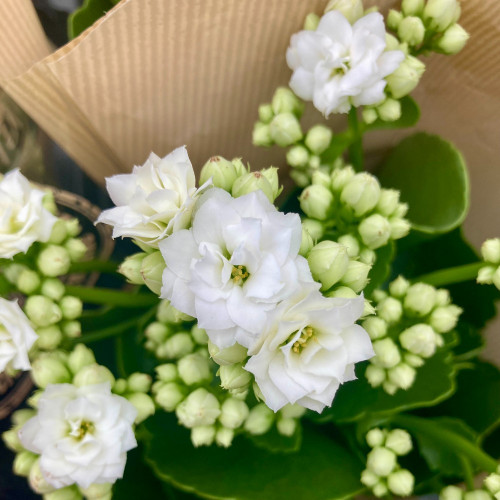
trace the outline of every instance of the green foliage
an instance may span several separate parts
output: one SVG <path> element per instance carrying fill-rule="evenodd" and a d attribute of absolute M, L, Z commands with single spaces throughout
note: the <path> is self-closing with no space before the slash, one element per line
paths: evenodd
<path fill-rule="evenodd" d="M 121 0 L 85 0 L 84 4 L 78 9 L 71 14 L 68 18 L 68 35 L 70 39 L 76 38 L 79 35 L 89 27 L 96 21 L 105 15 L 105 13 L 113 8 Z"/>
<path fill-rule="evenodd" d="M 374 123 L 364 125 L 364 131 L 366 132 L 374 130 L 407 128 L 416 125 L 420 117 L 420 110 L 418 105 L 414 99 L 409 96 L 405 96 L 400 100 L 401 104 L 401 116 L 398 120 L 391 122 L 384 121 L 378 118 Z"/>
<path fill-rule="evenodd" d="M 450 231 L 462 223 L 467 213 L 469 205 L 469 181 L 466 166 L 461 153 L 450 143 L 437 136 L 424 133 L 418 133 L 403 140 L 393 151 L 378 173 L 380 181 L 384 187 L 394 188 L 401 191 L 401 200 L 409 204 L 408 218 L 412 223 L 414 229 L 423 233 L 438 234 Z"/>
<path fill-rule="evenodd" d="M 299 451 L 302 443 L 302 425 L 299 423 L 294 434 L 289 437 L 279 434 L 275 426 L 268 432 L 259 436 L 248 436 L 254 445 L 265 450 L 275 453 L 291 453 Z"/>
<path fill-rule="evenodd" d="M 369 276 L 370 281 L 363 291 L 366 297 L 370 298 L 371 293 L 378 288 L 382 287 L 389 277 L 391 273 L 391 266 L 395 253 L 395 246 L 394 241 L 390 240 L 389 243 L 376 250 L 377 257 L 374 265 L 370 271 Z"/>

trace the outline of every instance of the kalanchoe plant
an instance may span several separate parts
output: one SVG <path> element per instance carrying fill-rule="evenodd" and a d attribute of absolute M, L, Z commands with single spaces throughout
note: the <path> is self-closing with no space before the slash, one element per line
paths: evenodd
<path fill-rule="evenodd" d="M 252 141 L 259 146 L 282 146 L 298 189 L 280 211 L 275 204 L 282 190 L 275 166 L 253 171 L 238 158 L 211 157 L 200 170 L 199 183 L 184 146 L 161 158 L 153 154 L 131 173 L 107 178 L 107 188 L 116 207 L 103 211 L 96 222 L 113 225 L 113 236 L 130 238 L 139 248 L 119 264 L 94 261 L 79 263 L 85 252 L 76 221 L 57 216 L 51 198 L 14 171 L 0 182 L 0 286 L 0 370 L 30 370 L 37 389 L 29 400 L 30 408 L 17 411 L 3 440 L 16 454 L 13 468 L 46 500 L 122 498 L 135 491 L 157 498 L 162 487 L 169 498 L 181 495 L 175 488 L 207 498 L 339 500 L 367 492 L 377 496 L 439 493 L 443 500 L 497 499 L 500 491 L 498 431 L 500 407 L 491 394 L 500 388 L 500 370 L 476 358 L 482 347 L 480 329 L 494 314 L 495 288 L 474 283 L 499 286 L 500 240 L 486 240 L 480 261 L 458 230 L 469 206 L 466 166 L 453 146 L 434 136 L 419 134 L 404 140 L 375 174 L 364 172 L 362 135 L 376 129 L 414 126 L 419 117 L 418 105 L 407 95 L 417 86 L 426 66 L 417 57 L 433 52 L 452 54 L 462 49 L 468 36 L 458 23 L 461 8 L 456 0 L 405 0 L 385 18 L 373 8 L 366 12 L 361 0 L 330 0 L 323 16 L 308 14 L 303 30 L 292 37 L 285 59 L 292 70 L 290 88 L 280 87 L 259 110 Z M 60 277 L 77 269 L 118 274 L 126 290 L 67 286 Z M 325 116 L 348 113 L 348 129 L 339 132 L 322 123 L 303 131 L 300 121 L 308 100 Z M 473 485 L 475 473 L 489 472 L 481 490 Z M 467 492 L 452 484 L 465 480 Z"/>

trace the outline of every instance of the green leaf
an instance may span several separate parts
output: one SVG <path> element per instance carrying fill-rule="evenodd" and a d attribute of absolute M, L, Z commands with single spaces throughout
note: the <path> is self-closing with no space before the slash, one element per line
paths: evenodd
<path fill-rule="evenodd" d="M 364 130 L 365 132 L 382 129 L 395 129 L 412 127 L 417 123 L 420 117 L 420 110 L 418 105 L 414 99 L 409 96 L 405 96 L 400 100 L 401 104 L 401 117 L 397 120 L 392 122 L 388 122 L 378 119 L 373 123 L 365 125 Z"/>
<path fill-rule="evenodd" d="M 84 4 L 78 9 L 71 14 L 68 18 L 68 34 L 70 39 L 75 38 L 89 27 L 96 21 L 105 15 L 105 13 L 114 7 L 120 0 L 85 0 Z"/>
<path fill-rule="evenodd" d="M 330 164 L 336 159 L 350 146 L 353 141 L 353 137 L 350 131 L 346 131 L 338 134 L 334 134 L 331 142 L 328 148 L 320 155 L 322 164 Z"/>
<path fill-rule="evenodd" d="M 376 260 L 374 265 L 370 271 L 369 276 L 370 281 L 363 291 L 365 296 L 369 298 L 372 292 L 383 285 L 389 277 L 391 273 L 391 264 L 394 258 L 395 246 L 392 240 L 388 244 L 376 250 Z"/>
<path fill-rule="evenodd" d="M 421 407 L 433 406 L 449 397 L 455 391 L 455 371 L 450 353 L 442 350 L 429 359 L 425 363 L 418 371 L 414 385 L 408 390 L 400 390 L 391 396 L 381 388 L 373 389 L 368 383 L 364 375 L 364 370 L 360 370 L 358 380 L 342 385 L 335 396 L 332 407 L 324 411 L 316 420 L 323 422 L 328 420 L 338 423 L 352 422 L 367 417 L 397 413 Z"/>
<path fill-rule="evenodd" d="M 297 425 L 295 433 L 289 437 L 281 435 L 274 426 L 269 432 L 259 436 L 248 436 L 254 445 L 267 451 L 274 453 L 291 453 L 299 451 L 302 443 L 302 425 Z"/>
<path fill-rule="evenodd" d="M 310 426 L 304 428 L 304 437 L 301 449 L 298 453 L 276 454 L 257 448 L 247 439 L 238 436 L 231 447 L 225 449 L 214 446 L 194 448 L 190 442 L 188 430 L 177 425 L 175 417 L 171 414 L 158 413 L 144 424 L 150 436 L 146 441 L 146 459 L 157 476 L 179 488 L 206 498 L 217 499 L 258 500 L 275 500 L 281 498 L 312 500 L 344 499 L 360 493 L 364 489 L 359 480 L 364 465 L 334 440 L 323 435 Z"/>
<path fill-rule="evenodd" d="M 378 173 L 379 178 L 383 186 L 400 190 L 401 194 L 401 200 L 409 204 L 408 218 L 412 223 L 414 229 L 425 233 L 436 234 L 448 232 L 460 225 L 463 221 L 467 213 L 469 205 L 469 182 L 467 170 L 464 160 L 460 152 L 450 143 L 437 136 L 424 133 L 418 133 L 405 139 L 394 149 L 386 162 L 382 166 Z"/>

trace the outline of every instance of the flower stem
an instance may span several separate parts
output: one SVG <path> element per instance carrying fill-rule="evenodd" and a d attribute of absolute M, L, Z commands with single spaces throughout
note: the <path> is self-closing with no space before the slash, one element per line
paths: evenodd
<path fill-rule="evenodd" d="M 476 262 L 469 264 L 448 268 L 419 276 L 411 281 L 416 282 L 424 282 L 437 287 L 444 286 L 467 281 L 475 280 L 480 268 L 485 266 L 484 262 Z"/>
<path fill-rule="evenodd" d="M 78 262 L 72 264 L 69 271 L 69 274 L 74 273 L 99 272 L 112 274 L 113 273 L 117 273 L 118 264 L 112 261 L 92 260 L 88 261 Z"/>
<path fill-rule="evenodd" d="M 356 171 L 362 171 L 364 167 L 363 151 L 362 140 L 362 130 L 358 118 L 357 114 L 357 110 L 355 107 L 351 107 L 348 116 L 348 120 L 349 128 L 352 133 L 353 140 L 349 147 L 349 158 L 351 163 Z"/>
<path fill-rule="evenodd" d="M 106 339 L 113 336 L 120 335 L 129 329 L 134 326 L 141 320 L 141 316 L 139 316 L 131 319 L 100 330 L 95 331 L 91 333 L 82 335 L 81 337 L 74 339 L 73 344 L 81 343 L 86 344 Z"/>
<path fill-rule="evenodd" d="M 462 467 L 464 473 L 464 477 L 468 492 L 475 489 L 474 480 L 474 474 L 472 466 L 469 460 L 463 455 L 459 455 L 459 457 Z"/>
<path fill-rule="evenodd" d="M 431 439 L 437 444 L 449 449 L 475 464 L 483 470 L 487 472 L 495 472 L 498 465 L 496 460 L 472 443 L 460 435 L 445 428 L 429 420 L 411 415 L 399 414 L 391 418 L 392 422 L 418 434 L 422 434 Z"/>
<path fill-rule="evenodd" d="M 75 286 L 66 286 L 66 291 L 68 295 L 74 296 L 79 298 L 84 302 L 95 304 L 100 304 L 125 307 L 140 308 L 154 305 L 158 303 L 158 297 L 151 293 L 143 294 L 135 294 L 123 291 L 100 288 L 94 288 Z"/>

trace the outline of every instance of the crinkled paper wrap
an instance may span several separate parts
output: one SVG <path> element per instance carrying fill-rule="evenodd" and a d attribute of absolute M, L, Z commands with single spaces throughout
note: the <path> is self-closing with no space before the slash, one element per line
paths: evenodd
<path fill-rule="evenodd" d="M 52 54 L 30 0 L 0 0 L 0 86 L 97 181 L 102 183 L 105 176 L 130 171 L 133 164 L 142 164 L 151 149 L 161 156 L 186 143 L 195 168 L 199 169 L 210 155 L 219 154 L 228 157 L 241 156 L 256 168 L 283 164 L 284 152 L 276 147 L 270 150 L 253 148 L 251 134 L 259 103 L 269 100 L 278 85 L 287 83 L 291 73 L 285 62 L 285 52 L 291 34 L 301 29 L 305 15 L 312 11 L 321 13 L 327 0 L 123 0 L 102 19 L 72 42 Z M 500 2 L 496 0 L 464 0 L 462 22 L 472 38 L 460 55 L 450 57 L 434 55 L 427 59 L 427 71 L 414 96 L 422 107 L 422 118 L 417 128 L 437 133 L 452 141 L 463 152 L 471 171 L 472 189 L 472 208 L 466 223 L 467 234 L 478 247 L 486 237 L 499 235 L 500 202 Z M 366 144 L 370 158 L 375 163 L 403 136 L 413 131 L 377 132 L 367 137 Z M 500 361 L 500 337 L 497 324 L 491 330 L 489 354 Z M 397 4 L 395 0 L 371 1 L 365 4 L 377 4 L 385 8 Z M 307 115 L 311 122 L 320 118 L 314 110 Z"/>

